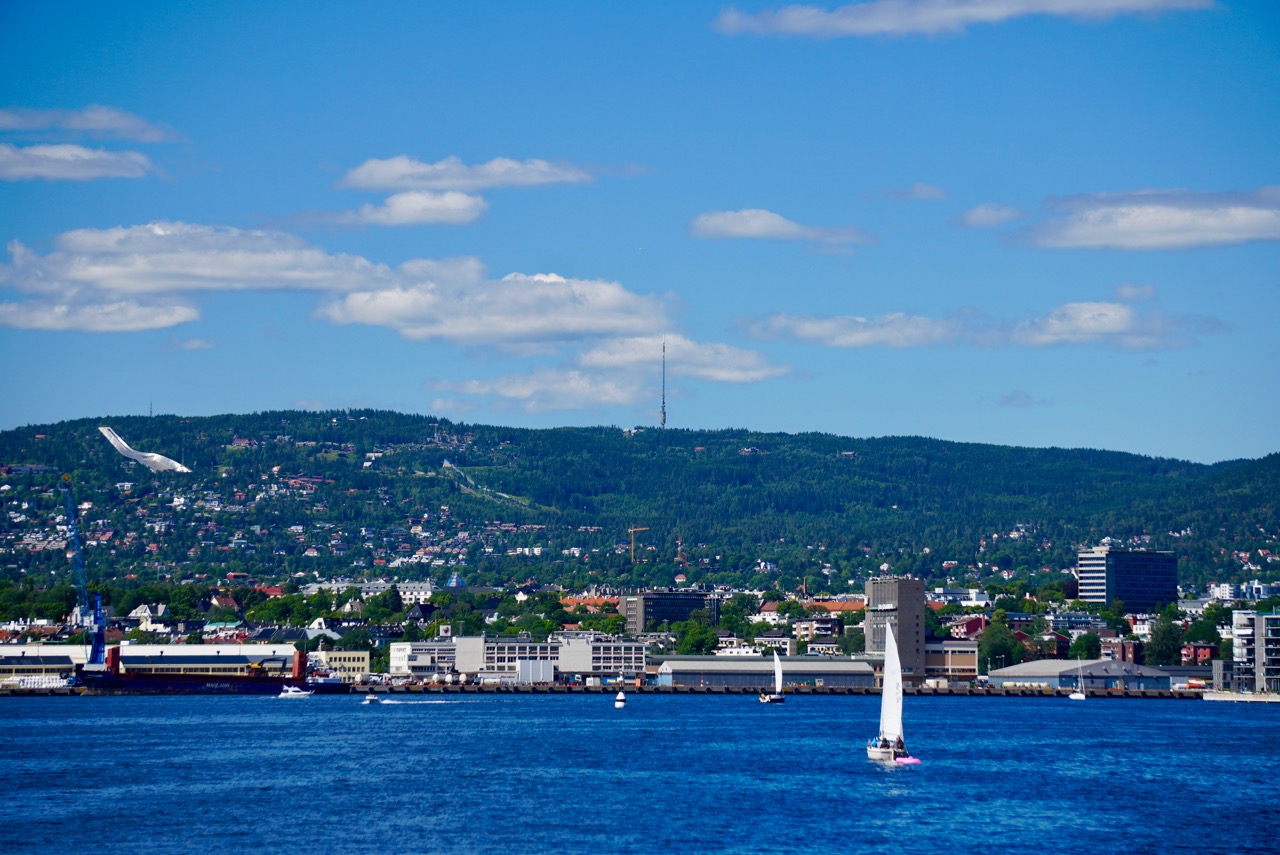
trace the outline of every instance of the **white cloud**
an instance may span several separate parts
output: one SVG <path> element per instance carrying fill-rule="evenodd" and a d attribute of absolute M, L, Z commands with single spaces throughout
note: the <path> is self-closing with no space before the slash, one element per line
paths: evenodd
<path fill-rule="evenodd" d="M 487 398 L 536 411 L 634 404 L 654 397 L 664 332 L 670 328 L 664 300 L 632 292 L 618 282 L 515 273 L 492 280 L 476 258 L 410 260 L 394 268 L 354 255 L 332 254 L 287 234 L 173 222 L 159 222 L 141 226 L 69 231 L 56 238 L 53 251 L 41 256 L 14 240 L 9 246 L 12 263 L 0 266 L 0 325 L 22 329 L 121 332 L 159 329 L 197 320 L 200 313 L 194 298 L 205 293 L 280 290 L 315 292 L 323 297 L 314 316 L 332 323 L 382 326 L 414 341 L 436 341 L 468 347 L 486 345 L 511 359 L 562 357 L 561 366 L 514 373 L 506 377 L 441 383 L 438 390 L 461 408 L 474 398 Z M 723 344 L 692 341 L 677 333 L 665 332 L 670 377 L 737 383 L 755 382 L 786 373 L 756 352 Z M 195 338 L 173 341 L 171 349 L 207 349 L 214 343 Z"/>
<path fill-rule="evenodd" d="M 406 191 L 389 196 L 381 206 L 366 204 L 356 211 L 339 214 L 334 217 L 337 222 L 392 226 L 443 224 L 465 224 L 473 222 L 483 214 L 488 206 L 486 201 L 481 197 L 455 191 L 440 193 L 425 191 Z"/>
<path fill-rule="evenodd" d="M 502 187 L 526 187 L 562 183 L 583 183 L 592 180 L 588 173 L 575 167 L 539 159 L 516 160 L 508 158 L 496 158 L 482 164 L 467 166 L 455 155 L 434 163 L 425 163 L 404 155 L 383 159 L 371 159 L 348 172 L 340 182 L 340 186 L 372 190 L 459 190 L 464 191 Z"/>
<path fill-rule="evenodd" d="M 194 307 L 178 302 L 165 302 L 151 303 L 134 300 L 102 300 L 91 302 L 75 302 L 41 299 L 16 302 L 0 302 L 0 326 L 29 330 L 101 332 L 133 332 L 160 329 L 195 320 L 199 313 Z"/>
<path fill-rule="evenodd" d="M 92 149 L 73 144 L 18 146 L 0 143 L 0 180 L 88 180 L 104 178 L 141 178 L 153 171 L 152 163 L 146 156 L 138 152 Z"/>
<path fill-rule="evenodd" d="M 943 345 L 1039 347 L 1062 345 L 1098 344 L 1137 350 L 1182 348 L 1197 343 L 1199 335 L 1224 332 L 1226 326 L 1212 317 L 1173 317 L 1154 310 L 1143 311 L 1132 306 L 1108 302 L 1076 302 L 1056 307 L 1045 316 L 1014 322 L 999 322 L 978 313 L 967 312 L 941 319 L 893 313 L 870 319 L 864 317 L 774 314 L 751 322 L 747 327 L 756 337 L 793 340 L 832 347 L 917 347 Z"/>
<path fill-rule="evenodd" d="M 577 356 L 573 364 L 498 377 L 460 382 L 439 382 L 431 386 L 435 391 L 501 402 L 533 413 L 560 410 L 588 410 L 606 406 L 633 406 L 657 402 L 663 341 L 666 345 L 666 370 L 668 379 L 688 377 L 716 382 L 751 383 L 783 375 L 788 369 L 772 365 L 757 352 L 720 344 L 696 342 L 676 333 L 603 340 Z M 456 407 L 460 404 L 454 397 L 448 401 Z"/>
<path fill-rule="evenodd" d="M 140 142 L 165 142 L 180 138 L 173 131 L 113 107 L 98 105 L 90 105 L 80 110 L 37 110 L 18 108 L 0 110 L 0 131 L 44 131 L 49 130 L 90 134 L 96 137 L 129 140 Z"/>
<path fill-rule="evenodd" d="M 626 368 L 639 365 L 658 366 L 663 358 L 663 345 L 665 340 L 667 373 L 673 377 L 692 377 L 720 382 L 748 383 L 786 374 L 786 368 L 773 365 L 760 353 L 723 344 L 694 342 L 681 335 L 669 334 L 613 339 L 601 343 L 580 355 L 579 364 L 585 368 L 600 369 Z"/>
<path fill-rule="evenodd" d="M 853 3 L 831 9 L 816 6 L 794 5 L 753 14 L 741 12 L 732 7 L 723 11 L 715 22 L 716 28 L 726 34 L 752 34 L 818 37 L 932 35 L 945 32 L 960 33 L 973 24 L 993 24 L 1030 15 L 1064 16 L 1082 18 L 1108 18 L 1124 14 L 1212 8 L 1214 0 L 873 0 Z"/>
<path fill-rule="evenodd" d="M 1228 328 L 1216 319 L 1209 317 L 1172 317 L 1156 311 L 1141 311 L 1135 307 L 1116 303 L 1096 302 L 1068 303 L 1055 309 L 1046 316 L 1021 322 L 1012 328 L 1008 341 L 1014 345 L 1045 346 L 1098 343 L 1130 350 L 1176 349 L 1198 343 L 1197 335 L 1223 332 Z"/>
<path fill-rule="evenodd" d="M 893 313 L 872 319 L 855 316 L 792 315 L 783 313 L 776 313 L 752 323 L 749 328 L 757 337 L 789 339 L 835 347 L 865 347 L 869 346 L 916 347 L 946 343 L 954 338 L 958 331 L 955 322 L 897 313 Z"/>
<path fill-rule="evenodd" d="M 1163 250 L 1235 244 L 1253 241 L 1280 240 L 1280 187 L 1264 187 L 1248 193 L 1201 193 L 1178 190 L 1147 190 L 1121 194 L 1095 194 L 1055 200 L 1054 207 L 1065 212 L 1064 216 L 1041 223 L 1030 231 L 1031 240 L 1039 246 L 1053 248 Z"/>
<path fill-rule="evenodd" d="M 172 222 L 157 222 L 142 226 L 75 230 L 58 235 L 51 253 L 41 256 L 14 240 L 8 246 L 12 264 L 0 265 L 0 286 L 28 297 L 26 301 L 8 302 L 0 316 L 0 325 L 39 329 L 75 329 L 125 332 L 166 327 L 194 320 L 200 313 L 181 296 L 208 292 L 285 290 L 347 293 L 358 289 L 387 288 L 426 277 L 448 283 L 477 280 L 482 267 L 476 259 L 412 260 L 394 269 L 357 256 L 328 253 L 297 238 L 277 232 L 247 230 Z"/>
<path fill-rule="evenodd" d="M 946 192 L 942 187 L 921 182 L 917 182 L 908 187 L 899 189 L 890 189 L 889 194 L 890 198 L 913 200 L 937 200 L 946 198 Z"/>
<path fill-rule="evenodd" d="M 0 267 L 0 284 L 8 283 L 27 293 L 54 293 L 89 290 L 119 294 L 149 294 L 215 291 L 274 290 L 344 291 L 397 280 L 396 271 L 358 256 L 327 253 L 295 237 L 277 232 L 249 230 L 172 222 L 156 222 L 142 226 L 73 230 L 56 237 L 54 251 L 42 258 L 16 241 L 9 244 L 13 264 Z"/>
<path fill-rule="evenodd" d="M 737 211 L 721 211 L 704 213 L 693 220 L 690 226 L 691 234 L 695 237 L 709 239 L 725 239 L 732 238 L 774 240 L 799 240 L 831 245 L 845 245 L 853 243 L 869 243 L 872 239 L 860 230 L 850 227 L 828 228 L 801 225 L 770 211 L 762 209 L 745 209 Z"/>
<path fill-rule="evenodd" d="M 634 294 L 615 282 L 569 279 L 553 274 L 511 274 L 499 280 L 468 283 L 461 288 L 434 281 L 416 281 L 382 289 L 356 291 L 321 307 L 319 315 L 335 323 L 357 323 L 385 326 L 412 340 L 442 340 L 467 344 L 517 344 L 553 341 L 563 342 L 603 336 L 635 335 L 661 328 L 665 321 L 665 309 L 659 300 Z"/>
<path fill-rule="evenodd" d="M 960 215 L 958 222 L 963 226 L 971 228 L 986 228 L 1001 225 L 1007 222 L 1021 218 L 1024 214 L 1018 208 L 991 203 L 984 203 L 973 208 Z"/>

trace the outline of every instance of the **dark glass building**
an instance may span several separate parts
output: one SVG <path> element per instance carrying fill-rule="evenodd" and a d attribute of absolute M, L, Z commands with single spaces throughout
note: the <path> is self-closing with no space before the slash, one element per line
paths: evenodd
<path fill-rule="evenodd" d="M 1078 552 L 1077 578 L 1079 582 L 1079 597 L 1082 601 L 1110 605 L 1117 599 L 1122 602 L 1126 611 L 1133 613 L 1151 613 L 1160 607 L 1177 601 L 1177 558 L 1173 552 L 1117 549 L 1110 547 L 1096 547 Z"/>

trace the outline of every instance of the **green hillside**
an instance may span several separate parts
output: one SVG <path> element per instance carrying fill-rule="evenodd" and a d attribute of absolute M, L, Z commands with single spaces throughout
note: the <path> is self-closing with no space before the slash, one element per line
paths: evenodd
<path fill-rule="evenodd" d="M 746 431 L 625 430 L 609 427 L 534 430 L 475 425 L 381 411 L 285 412 L 207 417 L 102 417 L 0 432 L 4 518 L 0 522 L 5 575 L 57 574 L 66 564 L 62 551 L 33 548 L 36 528 L 56 536 L 60 473 L 71 474 L 76 502 L 93 504 L 80 515 L 91 577 L 223 578 L 228 571 L 271 580 L 294 574 L 444 578 L 458 568 L 472 581 L 559 580 L 574 585 L 668 583 L 681 571 L 691 581 L 736 582 L 846 591 L 883 565 L 937 580 L 978 581 L 1004 569 L 1038 585 L 1042 572 L 1072 566 L 1077 545 L 1113 540 L 1178 551 L 1183 583 L 1277 578 L 1280 564 L 1266 561 L 1280 531 L 1280 456 L 1207 465 L 1096 450 L 1033 449 L 947 442 L 917 437 L 853 438 L 822 434 L 769 434 Z M 169 455 L 193 469 L 192 474 L 153 473 L 119 455 L 97 431 L 110 425 L 136 449 Z M 636 527 L 637 562 L 630 561 L 630 529 Z M 25 472 L 22 466 L 57 467 L 57 472 Z M 420 551 L 433 561 L 402 563 Z"/>

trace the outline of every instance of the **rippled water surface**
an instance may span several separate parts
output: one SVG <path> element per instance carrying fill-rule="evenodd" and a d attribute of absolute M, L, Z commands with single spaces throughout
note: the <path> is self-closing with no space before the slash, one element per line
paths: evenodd
<path fill-rule="evenodd" d="M 246 697 L 0 698 L 0 778 L 8 787 L 0 803 L 0 852 L 184 853 L 189 852 L 819 852 L 908 853 L 975 852 L 1275 853 L 1280 851 L 1280 706 L 1185 701 L 908 697 L 905 728 L 919 767 L 886 768 L 866 761 L 863 746 L 877 725 L 876 697 L 792 697 L 783 705 L 761 705 L 751 696 L 632 696 L 625 710 L 614 710 L 611 695 L 586 696 L 455 696 L 365 706 L 349 695 L 292 700 Z"/>

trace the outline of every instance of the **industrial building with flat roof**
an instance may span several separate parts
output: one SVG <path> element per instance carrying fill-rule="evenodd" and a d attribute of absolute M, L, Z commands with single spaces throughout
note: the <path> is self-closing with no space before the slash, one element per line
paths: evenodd
<path fill-rule="evenodd" d="M 676 656 L 663 659 L 657 669 L 657 685 L 662 686 L 688 686 L 773 688 L 775 675 L 772 658 L 757 657 Z M 854 687 L 872 688 L 875 684 L 875 671 L 869 662 L 808 656 L 782 658 L 783 686 Z"/>
<path fill-rule="evenodd" d="M 991 671 L 989 675 L 990 684 L 997 687 L 1025 688 L 1074 689 L 1081 687 L 1081 679 L 1085 690 L 1167 690 L 1171 688 L 1171 678 L 1168 673 L 1157 668 L 1107 659 L 1095 660 L 1068 660 L 1047 659 L 1021 663 Z"/>

